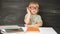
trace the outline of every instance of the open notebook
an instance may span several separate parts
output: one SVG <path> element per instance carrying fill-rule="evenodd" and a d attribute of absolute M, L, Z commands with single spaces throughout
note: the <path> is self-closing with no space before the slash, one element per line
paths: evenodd
<path fill-rule="evenodd" d="M 4 33 L 8 33 L 19 32 L 23 32 L 23 29 L 21 28 L 4 28 L 6 29 L 1 29 L 1 32 Z"/>
<path fill-rule="evenodd" d="M 1 33 L 15 33 L 24 32 L 23 28 L 20 27 L 16 25 L 10 25 L 6 26 L 0 26 Z"/>

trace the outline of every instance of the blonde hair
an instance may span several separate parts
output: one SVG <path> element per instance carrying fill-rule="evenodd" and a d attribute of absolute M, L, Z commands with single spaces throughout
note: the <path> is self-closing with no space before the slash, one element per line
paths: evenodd
<path fill-rule="evenodd" d="M 39 5 L 38 2 L 33 1 L 29 3 L 29 7 L 30 5 L 31 4 L 35 4 L 39 9 Z"/>

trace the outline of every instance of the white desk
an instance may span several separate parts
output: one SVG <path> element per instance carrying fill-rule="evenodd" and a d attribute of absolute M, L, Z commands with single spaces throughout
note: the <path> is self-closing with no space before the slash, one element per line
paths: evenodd
<path fill-rule="evenodd" d="M 40 29 L 40 32 L 26 32 L 26 28 L 28 27 L 22 27 L 24 30 L 24 32 L 16 33 L 12 33 L 13 34 L 57 34 L 57 32 L 51 27 L 42 27 L 38 28 Z M 1 27 L 0 25 L 0 28 L 9 28 L 7 26 L 5 27 L 6 26 Z M 14 27 L 17 28 L 17 26 Z M 12 27 L 13 27 L 13 26 L 12 25 Z M 11 33 L 10 33 L 10 34 L 11 34 Z"/>
<path fill-rule="evenodd" d="M 40 32 L 24 32 L 27 34 L 57 34 L 57 32 L 51 27 L 40 27 L 39 30 L 40 28 Z M 26 31 L 26 27 L 24 28 L 25 27 L 21 27 L 25 30 L 23 31 Z"/>

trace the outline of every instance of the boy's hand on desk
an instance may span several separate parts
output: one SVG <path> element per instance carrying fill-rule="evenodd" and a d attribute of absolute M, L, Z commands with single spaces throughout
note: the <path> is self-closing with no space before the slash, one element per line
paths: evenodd
<path fill-rule="evenodd" d="M 26 27 L 38 27 L 36 26 L 33 24 L 34 25 L 29 25 L 25 24 Z"/>

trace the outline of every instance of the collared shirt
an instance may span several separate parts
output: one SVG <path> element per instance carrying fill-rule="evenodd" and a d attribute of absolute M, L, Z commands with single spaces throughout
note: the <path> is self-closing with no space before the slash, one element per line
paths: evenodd
<path fill-rule="evenodd" d="M 30 24 L 36 24 L 42 22 L 41 16 L 36 14 L 35 15 L 31 15 L 30 18 Z M 26 13 L 24 21 L 26 19 L 28 15 Z"/>

